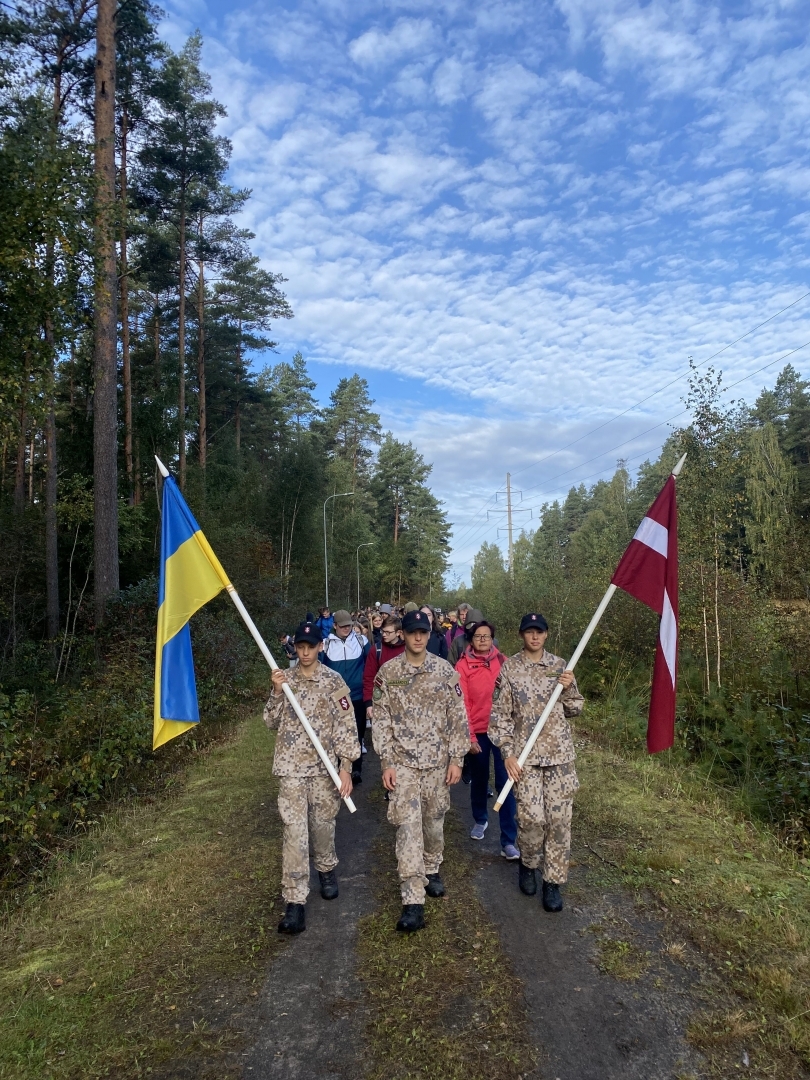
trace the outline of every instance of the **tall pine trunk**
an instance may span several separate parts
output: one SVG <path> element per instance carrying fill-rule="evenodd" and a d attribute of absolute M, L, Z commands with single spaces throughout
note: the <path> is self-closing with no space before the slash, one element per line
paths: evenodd
<path fill-rule="evenodd" d="M 128 493 L 130 505 L 135 501 L 134 493 L 135 485 L 133 458 L 133 432 L 131 366 L 128 293 L 127 207 L 127 157 L 128 115 L 125 107 L 122 114 L 121 130 L 120 182 L 119 180 L 121 221 L 120 230 L 120 283 L 122 362 L 124 405 L 124 451 Z"/>
<path fill-rule="evenodd" d="M 115 24 L 116 0 L 98 0 L 97 10 L 95 81 L 95 148 L 96 210 L 95 227 L 97 264 L 94 305 L 95 334 L 94 353 L 94 575 L 96 624 L 104 623 L 107 600 L 119 589 L 117 479 L 117 273 L 114 222 L 115 200 Z"/>
<path fill-rule="evenodd" d="M 237 347 L 236 382 L 235 434 L 237 458 L 238 463 L 241 446 L 241 416 L 240 389 L 242 370 L 242 348 L 241 344 L 242 322 L 240 318 L 239 325 L 239 343 Z"/>
<path fill-rule="evenodd" d="M 179 297 L 178 330 L 179 386 L 178 402 L 179 422 L 179 482 L 181 490 L 185 489 L 186 468 L 185 421 L 185 314 L 186 234 L 185 187 L 183 189 L 180 204 L 179 227 Z"/>
<path fill-rule="evenodd" d="M 198 261 L 198 290 L 197 303 L 198 347 L 197 364 L 198 368 L 199 448 L 199 460 L 200 468 L 204 470 L 206 466 L 207 432 L 206 387 L 205 374 L 205 325 L 204 262 L 201 257 Z M 198 238 L 201 252 L 203 236 L 203 217 L 200 213 Z"/>
<path fill-rule="evenodd" d="M 46 571 L 46 613 L 47 637 L 54 643 L 58 637 L 60 619 L 58 565 L 57 527 L 56 505 L 57 501 L 57 477 L 56 424 L 53 391 L 51 391 L 45 426 L 46 467 L 45 486 L 45 539 Z"/>
<path fill-rule="evenodd" d="M 23 512 L 25 504 L 25 467 L 26 445 L 26 424 L 27 420 L 25 396 L 21 400 L 18 417 L 19 429 L 17 447 L 14 493 L 14 512 L 19 515 Z M 27 370 L 26 365 L 25 377 L 23 385 L 23 396 L 28 386 Z"/>
<path fill-rule="evenodd" d="M 48 639 L 53 643 L 54 659 L 60 619 L 59 596 L 58 540 L 56 507 L 58 494 L 57 483 L 57 432 L 55 414 L 55 340 L 52 316 L 48 315 L 45 320 L 44 334 L 49 353 L 50 381 L 45 427 L 45 451 L 46 465 L 45 488 L 45 566 L 46 588 L 46 627 Z M 61 76 L 56 77 L 52 105 L 52 136 L 55 148 L 58 138 L 62 105 L 61 96 Z M 47 246 L 46 261 L 49 280 L 53 284 L 55 276 L 54 261 L 54 244 L 51 238 Z"/>
<path fill-rule="evenodd" d="M 156 294 L 155 299 L 153 322 L 154 366 L 154 373 L 155 391 L 159 394 L 161 387 L 161 352 L 160 329 L 160 315 L 159 298 Z"/>

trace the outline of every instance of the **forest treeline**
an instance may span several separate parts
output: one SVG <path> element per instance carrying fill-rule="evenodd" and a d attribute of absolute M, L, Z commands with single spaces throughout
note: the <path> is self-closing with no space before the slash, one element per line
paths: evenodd
<path fill-rule="evenodd" d="M 158 37 L 160 10 L 146 0 L 27 2 L 0 7 L 0 545 L 0 834 L 3 856 L 24 867 L 53 834 L 91 819 L 96 801 L 138 784 L 149 759 L 160 490 L 154 455 L 171 467 L 209 539 L 267 637 L 294 624 L 324 598 L 324 520 L 332 606 L 356 606 L 359 563 L 362 603 L 440 593 L 447 560 L 449 525 L 428 484 L 430 468 L 414 446 L 384 432 L 363 378 L 341 377 L 323 408 L 300 351 L 289 362 L 273 361 L 275 327 L 294 316 L 281 275 L 262 266 L 239 216 L 251 195 L 227 182 L 231 145 L 217 130 L 226 110 L 214 98 L 196 34 L 176 53 Z M 196 617 L 193 630 L 203 710 L 224 715 L 244 691 L 253 655 L 223 601 Z"/>
<path fill-rule="evenodd" d="M 572 488 L 564 501 L 543 505 L 537 530 L 524 532 L 515 543 L 511 573 L 498 546 L 483 544 L 472 570 L 472 597 L 507 636 L 523 611 L 537 609 L 547 613 L 551 650 L 569 656 L 594 611 L 627 544 L 681 453 L 689 454 L 678 484 L 680 567 L 680 663 L 678 693 L 677 752 L 701 760 L 710 776 L 741 787 L 750 806 L 787 826 L 804 842 L 810 820 L 810 385 L 789 365 L 750 409 L 741 403 L 724 404 L 721 373 L 693 370 L 687 401 L 693 422 L 671 435 L 657 460 L 643 463 L 634 482 L 622 462 L 611 480 Z M 642 748 L 657 627 L 656 616 L 621 591 L 614 598 L 582 662 L 581 681 L 603 702 L 588 714 L 606 738 Z"/>

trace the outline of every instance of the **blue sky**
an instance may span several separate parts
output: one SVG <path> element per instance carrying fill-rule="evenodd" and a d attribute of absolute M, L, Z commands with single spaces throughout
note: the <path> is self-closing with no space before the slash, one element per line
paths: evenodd
<path fill-rule="evenodd" d="M 465 578 L 480 542 L 498 537 L 494 495 L 511 469 L 529 507 L 563 495 L 572 484 L 611 474 L 621 456 L 632 466 L 657 452 L 682 404 L 687 381 L 681 379 L 625 414 L 627 408 L 685 373 L 690 354 L 699 363 L 810 290 L 810 51 L 806 3 L 638 2 L 634 0 L 430 0 L 311 0 L 257 3 L 171 0 L 162 32 L 175 48 L 199 27 L 216 95 L 229 110 L 221 129 L 233 142 L 231 182 L 254 189 L 245 216 L 265 265 L 284 274 L 296 319 L 278 327 L 281 359 L 302 350 L 325 398 L 340 377 L 357 371 L 367 378 L 386 427 L 414 443 L 434 466 L 433 485 L 454 523 L 454 571 Z M 713 360 L 730 385 L 810 340 L 810 296 Z M 784 366 L 781 361 L 729 391 L 750 401 Z M 789 359 L 802 373 L 809 368 L 810 345 Z"/>

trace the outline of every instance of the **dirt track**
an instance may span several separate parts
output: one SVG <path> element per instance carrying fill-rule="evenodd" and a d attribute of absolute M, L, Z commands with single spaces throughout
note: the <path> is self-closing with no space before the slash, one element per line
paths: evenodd
<path fill-rule="evenodd" d="M 466 839 L 470 824 L 469 789 L 460 784 L 453 792 L 453 813 L 462 825 L 456 832 L 474 860 L 474 886 L 499 935 L 503 952 L 524 984 L 525 1001 L 515 1009 L 525 1008 L 531 1037 L 538 1051 L 538 1065 L 524 1074 L 524 1080 L 660 1080 L 702 1076 L 701 1059 L 684 1038 L 687 1021 L 701 1003 L 684 967 L 671 961 L 664 950 L 667 928 L 653 917 L 638 912 L 628 896 L 594 887 L 587 861 L 595 862 L 592 852 L 577 844 L 575 819 L 574 865 L 562 915 L 545 914 L 538 899 L 527 898 L 516 889 L 517 868 L 499 856 L 497 815 L 491 814 L 490 827 L 482 844 Z M 280 953 L 268 972 L 258 1015 L 250 1027 L 259 1034 L 249 1052 L 243 1056 L 243 1075 L 254 1080 L 334 1080 L 365 1076 L 369 1063 L 363 1046 L 367 1007 L 357 969 L 357 921 L 375 908 L 373 851 L 376 838 L 389 832 L 393 860 L 393 831 L 385 820 L 385 802 L 367 796 L 379 782 L 379 767 L 374 753 L 366 755 L 365 783 L 356 790 L 357 815 L 340 812 L 337 837 L 341 894 L 338 900 L 327 904 L 318 896 L 315 873 L 307 910 L 308 930 Z"/>

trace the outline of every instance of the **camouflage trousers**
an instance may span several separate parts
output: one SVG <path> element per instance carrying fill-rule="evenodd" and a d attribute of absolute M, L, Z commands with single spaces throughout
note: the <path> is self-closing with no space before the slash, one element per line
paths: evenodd
<path fill-rule="evenodd" d="M 311 833 L 315 867 L 320 871 L 331 871 L 338 863 L 335 848 L 335 821 L 341 802 L 339 794 L 332 780 L 327 776 L 310 777 L 280 777 L 278 803 L 279 813 L 283 823 L 282 862 L 282 895 L 286 903 L 305 903 L 309 890 L 310 867 L 309 862 L 309 838 Z"/>
<path fill-rule="evenodd" d="M 444 842 L 443 829 L 445 816 L 450 804 L 449 789 L 445 783 L 446 767 L 420 770 L 397 765 L 396 770 L 396 786 L 389 799 L 388 821 L 397 827 L 396 852 L 402 900 L 402 904 L 424 904 L 427 874 L 437 873 L 442 862 Z"/>
<path fill-rule="evenodd" d="M 567 881 L 570 854 L 573 796 L 579 787 L 574 761 L 549 767 L 525 766 L 520 780 L 515 786 L 518 828 L 517 845 L 521 853 L 521 861 L 525 866 L 536 869 L 542 867 L 543 880 L 561 885 Z"/>

